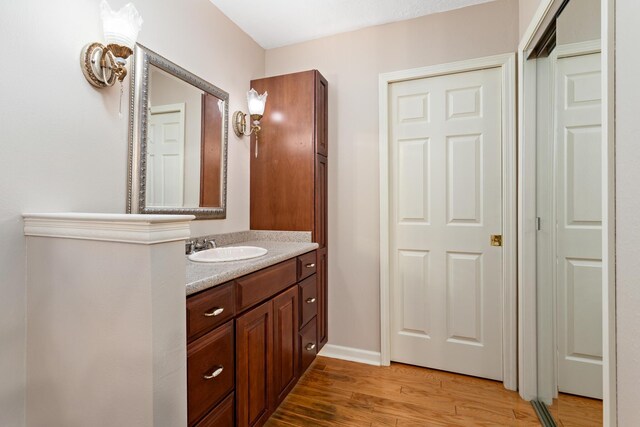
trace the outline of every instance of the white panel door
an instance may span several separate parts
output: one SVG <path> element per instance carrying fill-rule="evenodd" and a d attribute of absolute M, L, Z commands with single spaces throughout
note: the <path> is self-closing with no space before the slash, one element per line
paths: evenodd
<path fill-rule="evenodd" d="M 400 362 L 494 379 L 502 380 L 502 248 L 490 245 L 490 235 L 500 235 L 502 230 L 501 157 L 501 70 L 497 68 L 395 83 L 391 85 L 389 94 L 390 164 L 391 328 L 391 359 Z"/>
<path fill-rule="evenodd" d="M 155 106 L 150 108 L 147 144 L 147 157 L 146 206 L 182 207 L 184 199 L 184 160 L 185 126 L 184 120 L 185 104 L 174 104 L 176 105 Z"/>
<path fill-rule="evenodd" d="M 601 140 L 601 94 L 600 53 L 557 59 L 556 95 L 557 127 L 556 141 L 557 219 L 557 252 L 558 386 L 559 391 L 602 399 L 602 255 Z"/>

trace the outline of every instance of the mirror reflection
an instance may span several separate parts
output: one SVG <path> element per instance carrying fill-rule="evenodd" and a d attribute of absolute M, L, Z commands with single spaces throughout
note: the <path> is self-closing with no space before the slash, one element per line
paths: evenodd
<path fill-rule="evenodd" d="M 146 202 L 148 207 L 221 207 L 221 154 L 224 128 L 223 124 L 225 104 L 224 100 L 205 92 L 174 76 L 152 65 L 149 74 L 149 96 L 146 193 Z"/>
<path fill-rule="evenodd" d="M 600 0 L 569 0 L 556 18 L 552 33 L 536 58 L 537 100 L 537 213 L 540 223 L 537 239 L 538 343 L 538 399 L 546 405 L 557 426 L 602 426 L 603 373 L 602 368 L 603 349 L 602 286 L 602 128 L 602 102 L 600 20 Z"/>
<path fill-rule="evenodd" d="M 129 183 L 128 212 L 148 214 L 193 214 L 198 219 L 222 219 L 226 217 L 226 180 L 229 94 L 150 50 L 138 44 L 135 48 L 132 72 L 132 101 L 129 164 Z"/>

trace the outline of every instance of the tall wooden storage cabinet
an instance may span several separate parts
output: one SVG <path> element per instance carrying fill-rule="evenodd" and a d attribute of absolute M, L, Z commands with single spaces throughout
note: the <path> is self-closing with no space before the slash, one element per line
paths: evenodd
<path fill-rule="evenodd" d="M 251 137 L 251 170 L 250 221 L 251 229 L 268 230 L 312 231 L 314 242 L 319 244 L 317 255 L 317 342 L 320 349 L 328 340 L 327 271 L 328 230 L 327 226 L 328 202 L 328 87 L 326 79 L 316 70 L 254 80 L 250 85 L 260 93 L 267 91 L 268 95 L 265 112 L 261 122 L 262 129 L 257 139 L 257 158 L 256 154 L 256 136 Z"/>

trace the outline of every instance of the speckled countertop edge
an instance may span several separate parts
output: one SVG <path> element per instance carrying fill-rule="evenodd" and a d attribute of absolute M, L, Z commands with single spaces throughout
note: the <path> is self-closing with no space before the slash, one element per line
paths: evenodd
<path fill-rule="evenodd" d="M 186 259 L 186 296 L 190 295 L 216 286 L 234 279 L 319 248 L 317 243 L 311 243 L 311 233 L 305 232 L 273 232 L 249 231 L 247 232 L 231 233 L 224 235 L 207 236 L 215 239 L 219 246 L 234 246 L 245 245 L 263 247 L 269 251 L 266 255 L 252 259 L 240 261 L 217 263 L 196 263 Z"/>

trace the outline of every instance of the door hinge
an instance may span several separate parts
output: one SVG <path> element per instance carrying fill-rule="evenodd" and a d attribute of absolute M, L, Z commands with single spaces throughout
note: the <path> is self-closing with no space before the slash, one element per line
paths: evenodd
<path fill-rule="evenodd" d="M 502 235 L 491 235 L 490 242 L 492 247 L 493 246 L 498 246 L 498 247 L 503 245 Z"/>
<path fill-rule="evenodd" d="M 539 232 L 541 229 L 541 219 L 540 217 L 536 217 L 536 228 Z"/>

